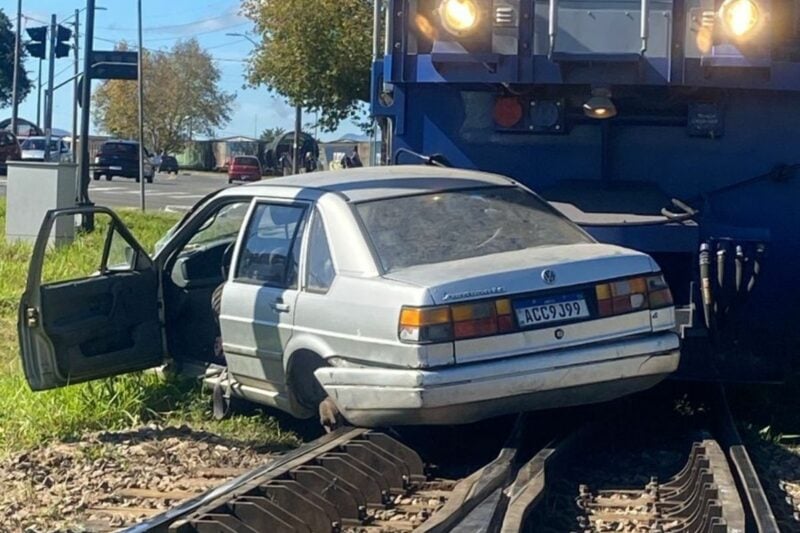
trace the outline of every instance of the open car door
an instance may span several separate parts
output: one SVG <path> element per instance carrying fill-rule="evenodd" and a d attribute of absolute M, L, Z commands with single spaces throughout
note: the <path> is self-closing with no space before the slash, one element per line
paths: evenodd
<path fill-rule="evenodd" d="M 32 390 L 43 390 L 144 369 L 161 364 L 163 357 L 162 333 L 158 302 L 159 278 L 152 261 L 114 212 L 104 207 L 83 207 L 49 211 L 39 232 L 30 263 L 26 289 L 20 303 L 18 329 L 24 372 Z M 101 241 L 95 238 L 97 264 L 87 267 L 98 271 L 87 277 L 67 281 L 45 282 L 42 276 L 52 270 L 45 268 L 45 260 L 73 261 L 77 258 L 84 259 L 91 252 L 85 242 L 73 244 L 74 250 L 55 249 L 52 256 L 47 253 L 49 237 L 56 224 L 74 224 L 75 215 L 89 215 L 109 221 L 101 226 L 106 232 Z"/>

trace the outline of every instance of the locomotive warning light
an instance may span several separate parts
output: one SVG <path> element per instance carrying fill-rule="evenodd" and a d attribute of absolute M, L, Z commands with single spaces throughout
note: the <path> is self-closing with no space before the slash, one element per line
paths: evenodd
<path fill-rule="evenodd" d="M 443 0 L 440 6 L 440 15 L 443 27 L 453 35 L 458 36 L 468 33 L 476 27 L 478 22 L 478 7 L 474 0 Z"/>
<path fill-rule="evenodd" d="M 748 38 L 758 26 L 761 18 L 761 15 L 757 4 L 751 0 L 726 0 L 721 7 L 719 13 L 726 30 L 733 38 Z"/>

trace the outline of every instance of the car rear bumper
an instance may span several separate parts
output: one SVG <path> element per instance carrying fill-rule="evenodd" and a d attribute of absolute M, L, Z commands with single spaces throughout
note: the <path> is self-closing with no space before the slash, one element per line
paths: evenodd
<path fill-rule="evenodd" d="M 508 413 L 600 402 L 609 400 L 651 387 L 676 370 L 679 362 L 679 342 L 677 334 L 666 332 L 597 345 L 430 370 L 372 368 L 326 367 L 316 370 L 315 375 L 349 422 L 361 426 L 421 424 L 460 424 Z"/>
<path fill-rule="evenodd" d="M 229 180 L 242 181 L 249 181 L 247 182 L 256 181 L 261 181 L 261 176 L 257 173 L 249 174 L 229 173 L 228 178 Z"/>

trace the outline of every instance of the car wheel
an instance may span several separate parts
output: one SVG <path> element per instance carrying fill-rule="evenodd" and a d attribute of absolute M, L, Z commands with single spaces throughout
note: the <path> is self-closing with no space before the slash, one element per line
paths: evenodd
<path fill-rule="evenodd" d="M 94 181 L 98 181 L 99 180 L 101 175 L 96 173 L 94 174 L 93 175 L 93 179 Z"/>
<path fill-rule="evenodd" d="M 228 180 L 228 184 L 232 184 L 233 182 L 233 180 L 229 179 Z"/>
<path fill-rule="evenodd" d="M 140 183 L 140 179 L 137 175 L 137 177 L 135 177 L 135 181 L 136 183 Z"/>
<path fill-rule="evenodd" d="M 106 182 L 107 181 L 112 181 L 113 176 L 109 174 L 105 175 Z"/>
<path fill-rule="evenodd" d="M 347 424 L 335 403 L 328 395 L 326 397 L 319 405 L 319 417 L 320 423 L 324 430 L 329 433 Z"/>
<path fill-rule="evenodd" d="M 153 175 L 148 177 L 146 177 L 147 184 L 148 183 L 153 183 L 154 179 Z"/>
<path fill-rule="evenodd" d="M 312 352 L 301 352 L 293 356 L 289 373 L 289 382 L 291 391 L 298 404 L 309 413 L 317 412 L 320 423 L 326 432 L 330 432 L 345 424 L 346 422 L 335 403 L 327 394 L 324 389 L 314 375 L 314 370 L 327 365 L 322 358 Z"/>

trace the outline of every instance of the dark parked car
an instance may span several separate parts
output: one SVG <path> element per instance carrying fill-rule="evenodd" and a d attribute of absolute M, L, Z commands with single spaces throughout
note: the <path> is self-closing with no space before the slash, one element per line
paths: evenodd
<path fill-rule="evenodd" d="M 7 161 L 12 160 L 21 160 L 21 150 L 16 136 L 7 131 L 0 131 L 0 174 L 4 176 L 7 172 Z"/>
<path fill-rule="evenodd" d="M 166 155 L 162 155 L 161 160 L 159 166 L 159 172 L 164 173 L 173 173 L 177 175 L 179 170 L 177 159 L 173 156 Z"/>
<path fill-rule="evenodd" d="M 235 156 L 232 160 L 228 172 L 228 183 L 232 183 L 235 181 L 260 181 L 262 176 L 262 171 L 260 163 L 257 157 L 251 156 Z"/>
<path fill-rule="evenodd" d="M 95 157 L 94 165 L 92 169 L 94 180 L 99 180 L 102 175 L 109 181 L 115 176 L 135 179 L 138 183 L 139 179 L 138 143 L 134 141 L 120 141 L 116 140 L 104 142 L 101 146 Z M 148 183 L 152 183 L 155 172 L 155 168 L 152 162 L 150 153 L 145 149 L 144 176 Z"/>

